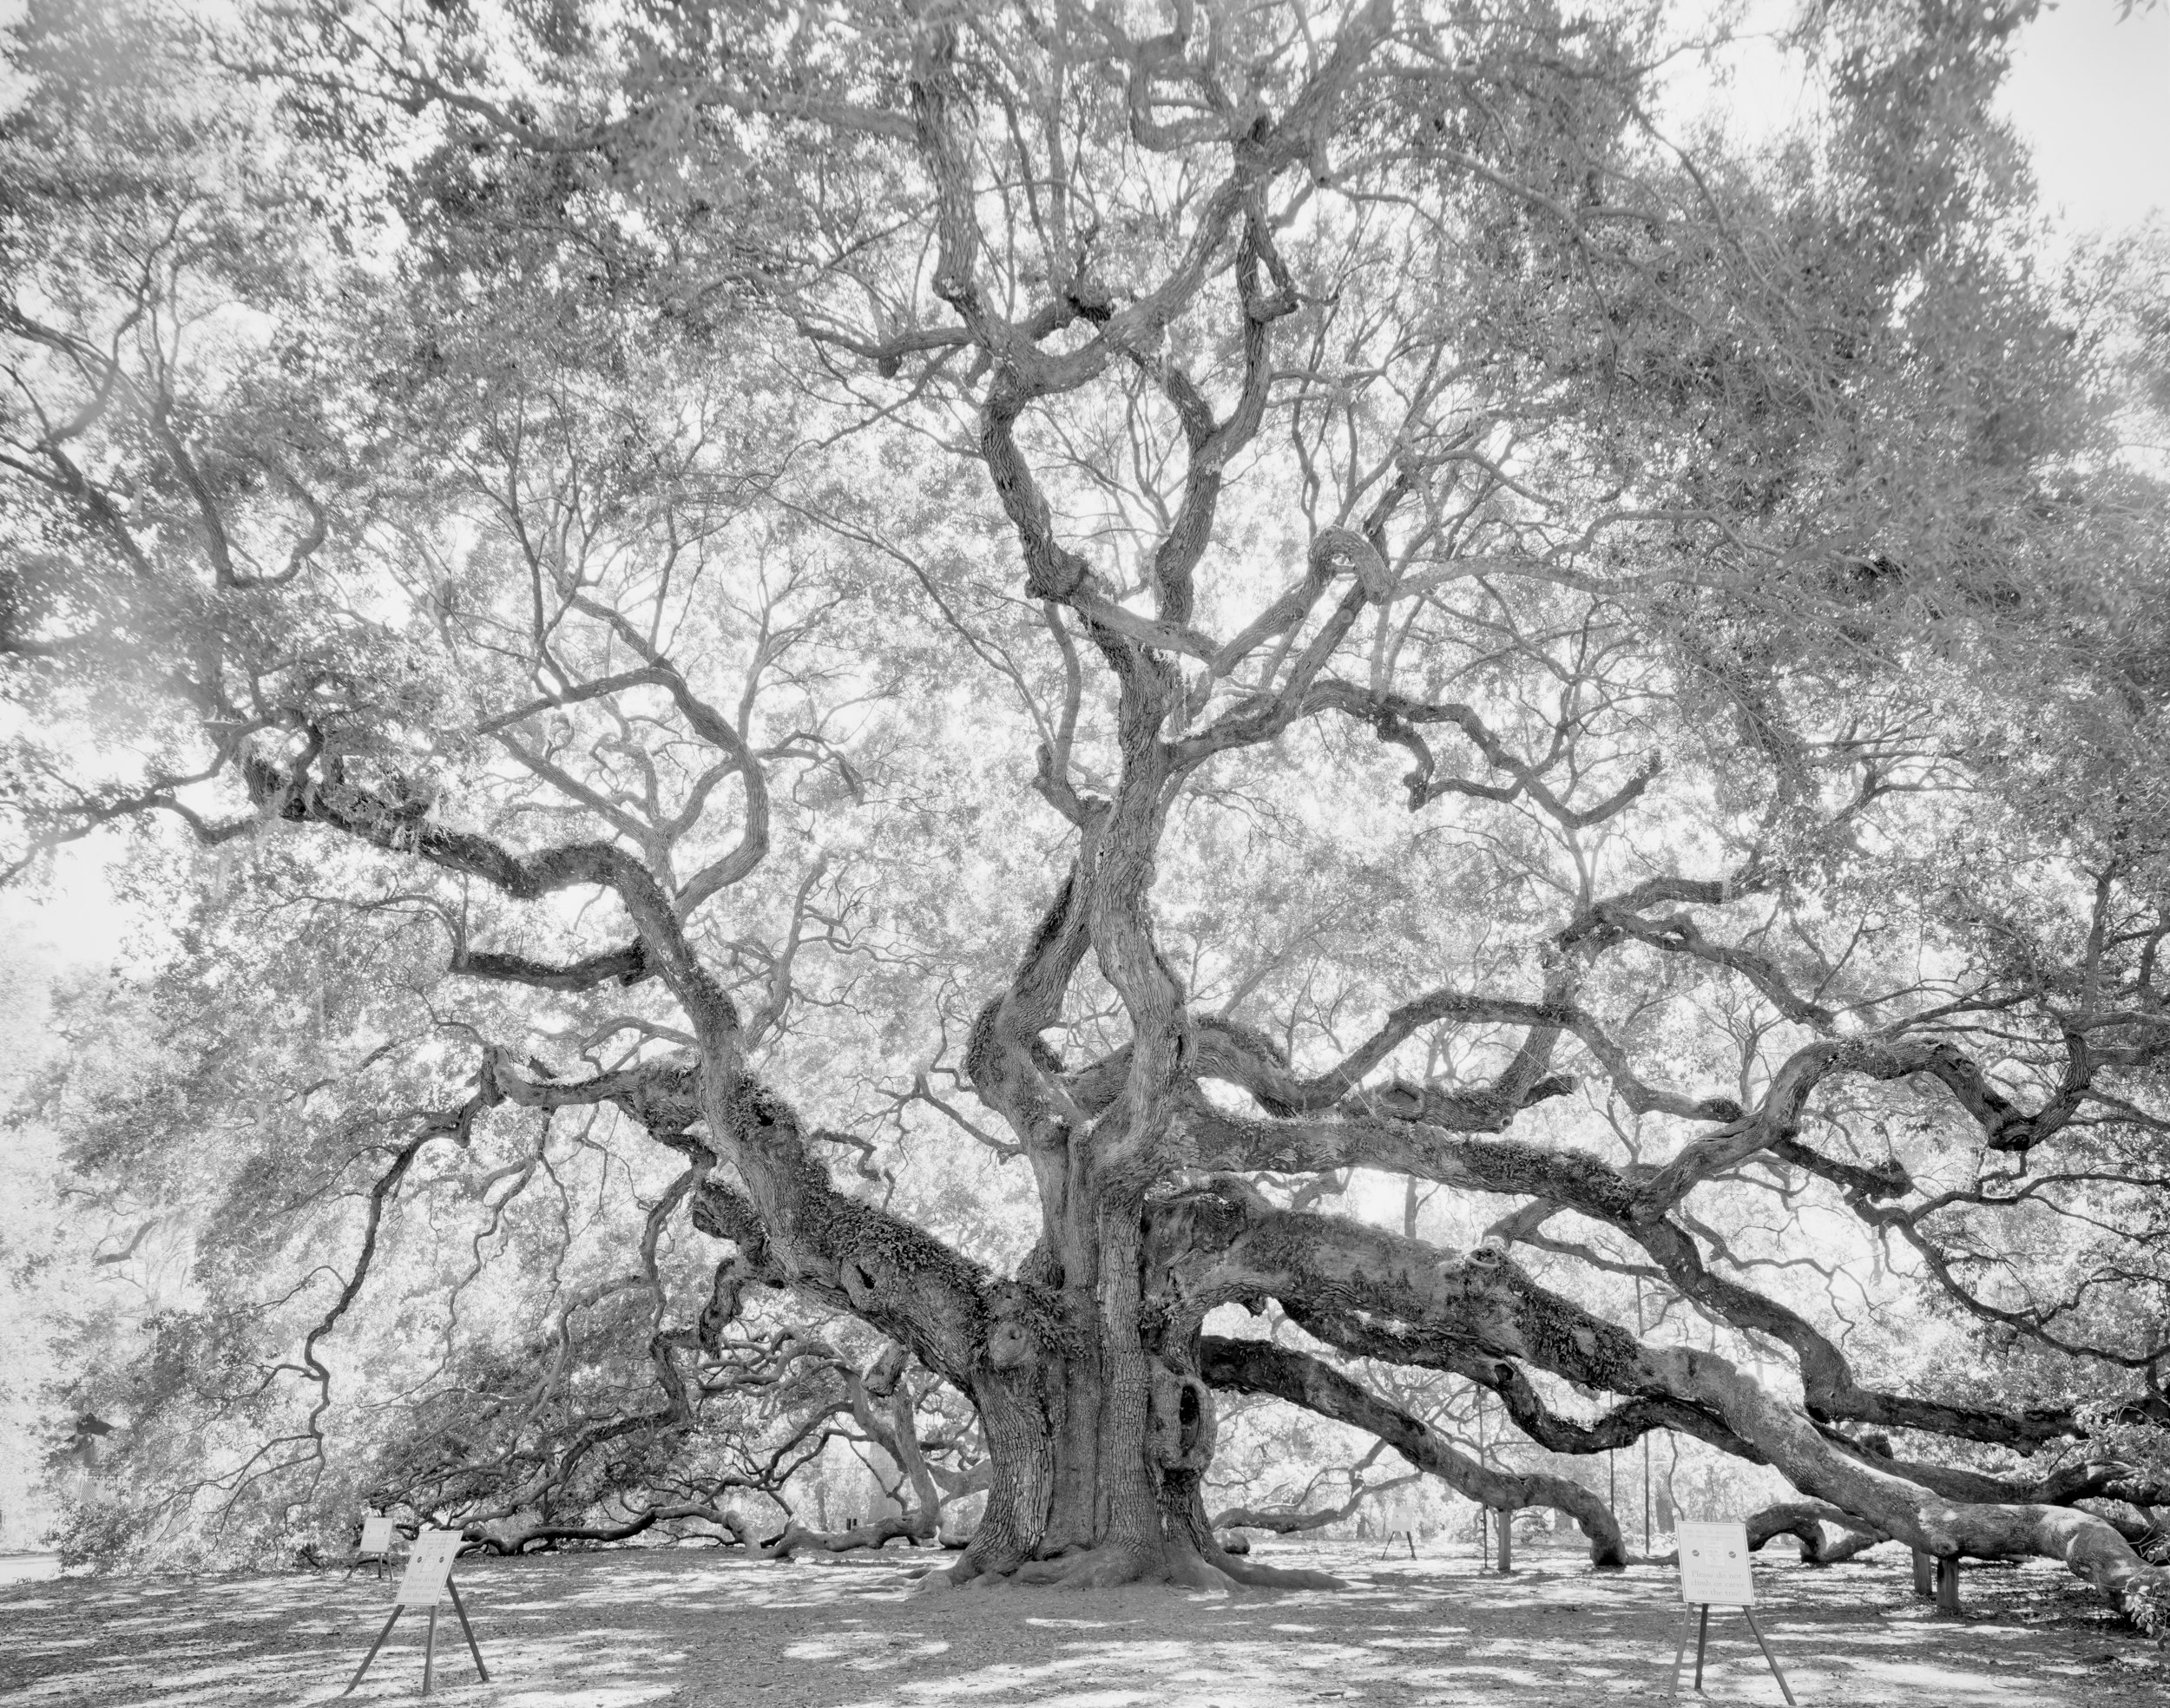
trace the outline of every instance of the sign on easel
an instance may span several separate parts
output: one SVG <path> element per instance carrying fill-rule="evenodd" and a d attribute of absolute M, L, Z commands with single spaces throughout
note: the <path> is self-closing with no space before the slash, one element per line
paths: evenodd
<path fill-rule="evenodd" d="M 464 1540 L 459 1531 L 427 1528 L 419 1534 L 393 1595 L 398 1606 L 435 1607 L 449 1584 L 450 1569 Z"/>
<path fill-rule="evenodd" d="M 380 1580 L 385 1575 L 385 1568 L 397 1537 L 394 1521 L 389 1515 L 365 1514 L 359 1544 L 345 1574 L 348 1579 L 363 1564 L 374 1564 Z"/>
<path fill-rule="evenodd" d="M 1392 1540 L 1397 1534 L 1403 1535 L 1407 1545 L 1410 1557 L 1415 1560 L 1414 1535 L 1415 1510 L 1412 1503 L 1399 1494 L 1382 1502 L 1381 1518 L 1385 1530 L 1384 1548 L 1380 1557 L 1384 1559 L 1391 1553 Z"/>
<path fill-rule="evenodd" d="M 418 1535 L 394 1593 L 392 1610 L 342 1696 L 352 1694 L 401 1614 L 409 1606 L 427 1606 L 429 1613 L 422 1692 L 426 1696 L 431 1689 L 437 1609 L 439 1598 L 449 1595 L 464 1632 L 481 1681 L 489 1683 L 489 1676 L 450 1571 L 464 1540 L 457 1530 L 424 1529 Z"/>
<path fill-rule="evenodd" d="M 1688 1604 L 1751 1606 L 1755 1603 L 1755 1592 L 1744 1523 L 1681 1522 L 1676 1529 L 1682 1598 Z"/>
<path fill-rule="evenodd" d="M 1701 1694 L 1710 1612 L 1713 1605 L 1739 1608 L 1788 1705 L 1797 1701 L 1752 1612 L 1756 1597 L 1746 1524 L 1739 1522 L 1681 1522 L 1676 1528 L 1683 1615 L 1672 1679 L 1671 1700 L 1678 1702 L 1680 1666 L 1686 1652 L 1688 1611 L 1699 1611 L 1694 1690 Z"/>

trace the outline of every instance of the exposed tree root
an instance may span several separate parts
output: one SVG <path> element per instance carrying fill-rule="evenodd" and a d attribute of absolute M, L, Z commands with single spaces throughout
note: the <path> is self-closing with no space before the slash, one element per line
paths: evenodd
<path fill-rule="evenodd" d="M 1347 1587 L 1345 1581 L 1327 1573 L 1305 1568 L 1276 1567 L 1225 1554 L 1216 1561 L 1221 1571 L 1244 1586 L 1263 1588 L 1339 1590 Z"/>
<path fill-rule="evenodd" d="M 1168 1562 L 1166 1557 L 1127 1546 L 1110 1546 L 1088 1549 L 1049 1560 L 1025 1561 L 1013 1569 L 1009 1580 L 1020 1585 L 1039 1584 L 1069 1589 L 1112 1587 L 1129 1583 L 1168 1581 Z M 1225 1581 L 1194 1584 L 1198 1587 L 1228 1587 Z"/>
<path fill-rule="evenodd" d="M 1153 1551 L 1128 1545 L 1108 1545 L 990 1570 L 960 1562 L 956 1567 L 929 1573 L 918 1581 L 915 1593 L 934 1593 L 954 1588 L 991 1589 L 1015 1586 L 1043 1586 L 1062 1589 L 1104 1589 L 1138 1584 L 1165 1584 L 1192 1590 L 1227 1592 L 1248 1588 L 1294 1589 L 1343 1589 L 1345 1582 L 1321 1571 L 1259 1565 L 1215 1548 L 1212 1558 L 1181 1545 Z"/>

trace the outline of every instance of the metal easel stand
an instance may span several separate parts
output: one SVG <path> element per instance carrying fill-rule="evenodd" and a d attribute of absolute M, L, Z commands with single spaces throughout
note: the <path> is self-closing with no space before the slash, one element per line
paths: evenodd
<path fill-rule="evenodd" d="M 391 1613 L 371 1646 L 357 1672 L 340 1698 L 349 1696 L 355 1691 L 406 1606 L 403 1603 L 394 1603 Z M 448 1577 L 444 1581 L 482 1683 L 490 1681 L 455 1583 Z M 437 1621 L 437 1606 L 433 1600 L 429 1608 L 422 1694 L 430 1694 L 432 1683 L 435 1629 Z"/>
<path fill-rule="evenodd" d="M 1392 1540 L 1395 1534 L 1403 1535 L 1408 1547 L 1409 1557 L 1413 1560 L 1417 1558 L 1414 1547 L 1413 1531 L 1404 1530 L 1400 1531 L 1390 1530 L 1385 1537 L 1385 1546 L 1379 1558 L 1383 1560 L 1391 1554 Z"/>
<path fill-rule="evenodd" d="M 1786 1703 L 1797 1706 L 1797 1701 L 1750 1608 L 1743 1605 L 1739 1609 L 1766 1659 Z M 1693 1610 L 1699 1613 L 1695 1667 L 1693 1687 L 1697 1694 L 1701 1694 L 1711 1603 L 1693 1604 Z M 1687 1646 L 1688 1606 L 1684 1606 L 1678 1646 L 1673 1671 L 1668 1700 L 1678 1704 L 1680 1672 Z"/>

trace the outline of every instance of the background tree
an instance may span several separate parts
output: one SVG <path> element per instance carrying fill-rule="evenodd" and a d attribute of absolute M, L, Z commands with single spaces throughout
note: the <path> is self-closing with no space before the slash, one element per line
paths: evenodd
<path fill-rule="evenodd" d="M 261 1065 L 299 1100 L 277 1167 L 361 1201 L 359 1258 L 309 1284 L 295 1386 L 331 1400 L 321 1347 L 367 1282 L 383 1216 L 426 1153 L 471 1182 L 479 1136 L 592 1119 L 648 1134 L 642 1288 L 674 1210 L 730 1246 L 691 1346 L 761 1288 L 864 1323 L 971 1407 L 988 1500 L 952 1580 L 1276 1581 L 1220 1549 L 1205 1520 L 1218 1389 L 1268 1394 L 1371 1432 L 1452 1481 L 1450 1444 L 1351 1374 L 1352 1359 L 1463 1377 L 1546 1449 L 1589 1455 L 1671 1428 L 1776 1471 L 1851 1526 L 1948 1557 L 2052 1554 L 2153 1621 L 2163 1580 L 2093 1501 L 2162 1498 L 2118 1445 L 2164 1419 L 2160 765 L 2160 493 L 2121 451 L 2108 319 L 2029 274 L 2024 168 L 1987 114 L 2015 13 L 1831 11 L 1811 38 L 1826 100 L 1814 130 L 1759 155 L 1668 132 L 1658 16 L 1369 5 L 826 12 L 405 10 L 249 20 L 200 76 L 261 101 L 107 106 L 99 22 L 39 24 L 14 146 L 64 161 L 11 278 L 15 681 L 47 744 L 22 765 L 26 845 L 161 812 L 243 859 L 263 901 L 253 951 L 340 986 L 358 1012 L 330 1049 L 282 1030 Z M 174 172 L 83 176 L 76 163 L 141 124 Z M 337 1212 L 212 1231 L 208 1255 L 315 1238 Z M 1601 1506 L 1532 1477 L 1484 1499 L 1566 1504 L 1617 1560 Z M 971 1200 L 922 1160 L 939 1134 L 1003 1184 Z"/>

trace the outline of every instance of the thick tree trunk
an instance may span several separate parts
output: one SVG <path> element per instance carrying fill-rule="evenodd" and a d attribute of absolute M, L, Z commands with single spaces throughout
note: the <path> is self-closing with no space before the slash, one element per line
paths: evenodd
<path fill-rule="evenodd" d="M 1197 1375 L 1147 1349 L 1139 1335 L 1079 1334 L 1075 1324 L 1051 1323 L 1026 1289 L 1016 1288 L 990 1328 L 986 1375 L 974 1389 L 991 1467 L 988 1503 L 979 1527 L 955 1567 L 928 1580 L 928 1587 L 1015 1582 L 1092 1588 L 1150 1580 L 1210 1589 L 1251 1586 L 1335 1587 L 1338 1581 L 1321 1573 L 1281 1571 L 1228 1554 L 1217 1542 L 1206 1517 L 1201 1489 L 1214 1444 L 1215 1418 L 1212 1392 Z M 1107 1290 L 1106 1297 L 1136 1324 L 1135 1282 Z M 1136 1275 L 1134 1255 L 1122 1271 Z"/>
<path fill-rule="evenodd" d="M 1156 1491 L 1146 1456 L 1143 1429 L 1128 1430 L 1128 1455 L 1121 1452 L 1132 1408 L 1100 1403 L 1110 1388 L 1098 1357 L 1072 1354 L 1045 1360 L 1036 1345 L 1029 1363 L 994 1371 L 975 1393 L 991 1468 L 988 1502 L 980 1523 L 957 1564 L 939 1579 L 958 1585 L 1009 1580 L 1090 1586 L 1169 1576 Z"/>

